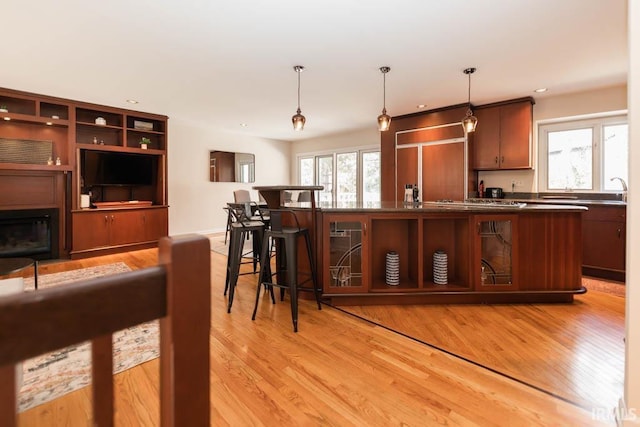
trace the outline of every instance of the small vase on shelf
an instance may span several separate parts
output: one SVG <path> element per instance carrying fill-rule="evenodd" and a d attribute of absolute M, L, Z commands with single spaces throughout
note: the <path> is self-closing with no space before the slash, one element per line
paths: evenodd
<path fill-rule="evenodd" d="M 151 141 L 150 140 L 150 139 L 146 137 L 142 137 L 139 144 L 142 149 L 146 150 Z"/>

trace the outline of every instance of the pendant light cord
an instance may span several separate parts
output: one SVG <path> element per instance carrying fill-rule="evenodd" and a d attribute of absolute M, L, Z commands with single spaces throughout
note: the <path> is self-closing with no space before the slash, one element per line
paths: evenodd
<path fill-rule="evenodd" d="M 299 114 L 301 113 L 300 104 L 300 76 L 301 70 L 299 69 L 297 69 L 298 79 L 298 92 L 297 90 L 298 104 L 297 113 Z"/>
<path fill-rule="evenodd" d="M 383 114 L 386 114 L 386 73 L 383 73 Z"/>
<path fill-rule="evenodd" d="M 470 107 L 470 85 L 471 73 L 466 74 L 468 75 L 468 103 Z"/>

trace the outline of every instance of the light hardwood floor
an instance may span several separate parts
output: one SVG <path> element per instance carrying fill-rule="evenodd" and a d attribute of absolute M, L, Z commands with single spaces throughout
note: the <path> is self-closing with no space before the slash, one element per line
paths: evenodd
<path fill-rule="evenodd" d="M 261 298 L 256 321 L 251 321 L 255 295 L 255 276 L 241 276 L 231 315 L 226 312 L 226 299 L 223 295 L 225 257 L 212 252 L 211 395 L 212 426 L 325 425 L 345 426 L 428 425 L 559 425 L 572 426 L 601 425 L 590 410 L 535 388 L 513 379 L 326 305 L 319 312 L 313 302 L 301 299 L 299 333 L 293 334 L 288 301 L 272 304 L 268 298 Z M 542 306 L 527 314 L 517 314 L 507 306 L 463 307 L 431 307 L 435 311 L 428 317 L 401 316 L 404 308 L 388 307 L 380 311 L 390 318 L 400 317 L 404 325 L 411 325 L 446 340 L 450 350 L 488 355 L 511 368 L 524 364 L 524 371 L 530 370 L 527 361 L 546 357 L 548 342 L 538 345 L 536 340 L 550 334 L 566 353 L 565 359 L 581 366 L 581 360 L 600 357 L 593 349 L 613 343 L 621 334 L 617 319 L 623 316 L 623 307 L 603 294 L 593 294 L 588 306 L 580 302 L 576 306 L 586 308 L 580 316 L 570 315 L 567 306 Z M 153 426 L 158 424 L 158 364 L 157 359 L 116 375 L 116 421 L 118 426 Z M 20 414 L 20 426 L 90 425 L 90 389 L 87 387 Z M 121 261 L 135 269 L 156 264 L 157 255 L 155 249 L 83 260 L 40 265 L 41 274 Z M 582 372 L 577 368 L 568 373 L 550 363 L 548 376 L 557 377 L 557 384 L 580 394 L 589 376 L 609 373 Z M 600 390 L 606 403 L 618 397 L 617 391 Z M 478 345 L 499 350 L 493 354 L 474 348 Z M 578 336 L 591 325 L 596 331 L 586 336 Z M 614 319 L 609 327 L 600 327 L 602 319 Z M 572 329 L 573 322 L 582 322 L 587 328 Z M 507 332 L 503 326 L 507 323 L 516 327 Z M 545 314 L 550 308 L 554 314 L 551 319 Z M 594 360 L 604 366 L 608 361 Z"/>

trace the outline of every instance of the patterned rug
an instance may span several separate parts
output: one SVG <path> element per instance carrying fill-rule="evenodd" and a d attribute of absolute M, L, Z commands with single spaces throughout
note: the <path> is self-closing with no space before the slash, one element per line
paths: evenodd
<path fill-rule="evenodd" d="M 211 251 L 227 256 L 229 247 L 229 236 L 227 236 L 227 241 L 225 244 L 225 234 L 221 232 L 221 234 L 208 235 L 211 245 Z M 244 241 L 243 253 L 249 253 L 252 249 L 252 243 L 251 238 Z"/>
<path fill-rule="evenodd" d="M 91 351 L 89 342 L 85 342 L 34 358 L 23 362 L 23 384 L 18 397 L 19 411 L 21 412 L 88 385 L 91 383 Z M 113 342 L 114 354 L 114 373 L 120 372 L 157 357 L 159 353 L 159 342 L 158 321 L 152 321 L 115 333 Z M 103 266 L 91 267 L 65 272 L 42 275 L 38 277 L 38 288 L 40 289 L 80 280 L 129 271 L 131 269 L 124 263 L 120 262 Z M 24 288 L 28 291 L 34 291 L 33 278 L 26 278 Z"/>

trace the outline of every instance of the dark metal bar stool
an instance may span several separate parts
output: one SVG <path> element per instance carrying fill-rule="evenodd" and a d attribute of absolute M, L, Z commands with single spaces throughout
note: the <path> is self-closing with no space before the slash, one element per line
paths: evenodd
<path fill-rule="evenodd" d="M 270 289 L 273 304 L 275 300 L 273 293 L 273 287 L 281 288 L 281 300 L 283 300 L 285 290 L 289 290 L 290 294 L 291 312 L 294 332 L 298 331 L 298 291 L 313 291 L 319 310 L 321 310 L 320 292 L 317 279 L 315 262 L 313 257 L 311 241 L 309 230 L 300 226 L 294 211 L 286 209 L 270 209 L 271 228 L 265 231 L 261 255 L 261 259 L 270 260 L 273 245 L 269 244 L 270 239 L 279 239 L 278 247 L 279 255 L 276 262 L 276 272 L 271 272 L 270 263 L 266 261 L 261 263 L 259 278 L 256 294 L 256 299 L 252 319 L 255 321 L 261 289 L 263 285 Z M 298 283 L 298 248 L 297 244 L 300 237 L 304 237 L 310 268 L 310 277 Z M 283 213 L 289 216 L 295 221 L 295 226 L 283 226 Z M 301 286 L 310 281 L 313 283 L 311 288 Z M 274 283 L 273 276 L 277 276 L 279 283 Z M 280 278 L 285 279 L 280 282 Z"/>
<path fill-rule="evenodd" d="M 230 225 L 230 241 L 227 259 L 227 270 L 226 274 L 224 296 L 229 290 L 228 306 L 227 310 L 230 314 L 235 292 L 235 289 L 239 275 L 248 273 L 240 273 L 240 265 L 252 261 L 255 273 L 256 267 L 259 260 L 265 227 L 264 221 L 253 220 L 248 217 L 246 213 L 244 204 L 229 204 L 229 211 L 234 219 Z M 244 242 L 250 235 L 253 238 L 251 256 L 243 253 Z M 250 258 L 250 261 L 242 262 L 243 258 Z"/>

